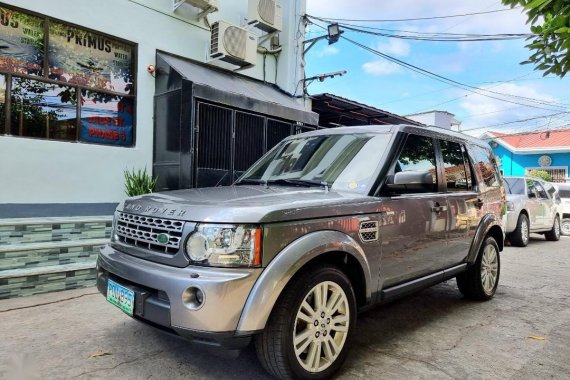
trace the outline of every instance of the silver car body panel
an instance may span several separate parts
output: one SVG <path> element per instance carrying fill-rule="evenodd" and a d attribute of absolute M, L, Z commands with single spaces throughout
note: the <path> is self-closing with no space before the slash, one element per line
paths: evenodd
<path fill-rule="evenodd" d="M 235 330 L 244 305 L 254 284 L 261 273 L 261 269 L 213 268 L 190 266 L 183 268 L 173 267 L 141 259 L 118 251 L 107 245 L 100 252 L 98 265 L 114 275 L 140 285 L 151 288 L 164 291 L 168 296 L 170 304 L 170 326 L 193 330 L 215 332 L 226 332 Z M 197 310 L 192 310 L 186 307 L 183 301 L 183 293 L 191 285 L 199 288 L 205 293 L 205 300 L 203 306 Z"/>
<path fill-rule="evenodd" d="M 366 298 L 370 300 L 371 294 L 372 282 L 370 267 L 365 253 L 357 242 L 349 236 L 339 231 L 320 231 L 308 234 L 298 239 L 281 251 L 263 272 L 249 295 L 238 325 L 238 332 L 256 331 L 263 329 L 277 299 L 291 278 L 307 263 L 321 254 L 332 252 L 339 255 L 349 254 L 357 259 L 363 269 Z"/>

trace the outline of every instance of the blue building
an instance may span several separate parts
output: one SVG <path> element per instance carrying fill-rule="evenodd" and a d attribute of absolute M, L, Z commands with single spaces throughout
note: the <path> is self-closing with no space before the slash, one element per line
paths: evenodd
<path fill-rule="evenodd" d="M 560 129 L 560 130 L 536 132 L 521 134 L 505 134 L 491 131 L 484 134 L 482 138 L 488 140 L 495 154 L 499 160 L 499 165 L 501 170 L 505 176 L 521 176 L 526 174 L 531 170 L 537 169 L 546 171 L 552 175 L 554 182 L 565 182 L 570 181 L 568 169 L 570 165 L 570 129 Z"/>

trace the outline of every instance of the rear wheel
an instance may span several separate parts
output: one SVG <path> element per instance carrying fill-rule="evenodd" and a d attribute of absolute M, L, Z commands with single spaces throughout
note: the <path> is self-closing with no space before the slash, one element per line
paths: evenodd
<path fill-rule="evenodd" d="M 565 236 L 570 236 L 570 218 L 565 218 L 567 219 L 563 219 L 561 223 L 561 234 Z"/>
<path fill-rule="evenodd" d="M 325 379 L 331 377 L 340 367 L 346 358 L 350 341 L 356 322 L 356 300 L 350 281 L 342 271 L 332 266 L 324 266 L 306 272 L 294 279 L 284 292 L 277 303 L 263 332 L 257 336 L 255 341 L 258 358 L 265 369 L 274 376 L 284 379 Z"/>
<path fill-rule="evenodd" d="M 529 221 L 526 215 L 521 213 L 518 218 L 516 227 L 514 231 L 509 235 L 509 239 L 514 246 L 523 247 L 527 246 L 529 241 Z"/>
<path fill-rule="evenodd" d="M 474 264 L 465 272 L 456 277 L 458 287 L 461 293 L 467 298 L 478 300 L 486 300 L 491 299 L 494 295 L 498 286 L 500 273 L 500 262 L 498 245 L 493 237 L 487 237 L 481 247 L 477 258 Z"/>
<path fill-rule="evenodd" d="M 545 233 L 545 236 L 546 240 L 553 241 L 558 241 L 560 238 L 561 231 L 560 222 L 559 216 L 556 216 L 554 222 L 553 226 L 551 230 Z"/>

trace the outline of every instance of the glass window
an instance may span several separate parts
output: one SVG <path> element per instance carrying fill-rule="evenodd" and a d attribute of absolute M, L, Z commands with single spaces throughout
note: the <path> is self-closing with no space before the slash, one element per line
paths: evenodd
<path fill-rule="evenodd" d="M 42 75 L 43 62 L 44 56 L 44 20 L 39 17 L 30 15 L 5 8 L 0 8 L 0 70 L 21 74 L 34 75 Z"/>
<path fill-rule="evenodd" d="M 436 192 L 437 186 L 437 174 L 434 148 L 432 138 L 416 135 L 409 135 L 407 139 L 404 147 L 397 161 L 395 169 L 395 175 L 399 172 L 414 172 L 420 174 L 424 174 L 429 180 L 432 184 L 431 190 Z"/>
<path fill-rule="evenodd" d="M 368 192 L 381 156 L 384 152 L 389 140 L 389 134 L 333 134 L 292 139 L 285 141 L 276 146 L 268 155 L 254 164 L 240 179 L 237 183 L 243 182 L 268 183 L 281 184 L 287 186 L 321 186 L 325 184 L 335 190 L 362 193 Z"/>
<path fill-rule="evenodd" d="M 12 81 L 11 102 L 11 135 L 62 140 L 75 140 L 77 116 L 76 111 L 76 96 L 75 89 L 67 86 L 50 84 L 26 78 L 14 77 Z"/>
<path fill-rule="evenodd" d="M 473 161 L 474 168 L 477 168 L 481 175 L 483 184 L 487 187 L 496 187 L 500 186 L 500 181 L 498 168 L 497 168 L 492 151 L 478 146 L 473 145 L 469 147 L 469 152 Z"/>
<path fill-rule="evenodd" d="M 539 198 L 544 199 L 548 199 L 548 196 L 542 185 L 538 182 L 535 182 L 535 188 L 538 194 Z"/>
<path fill-rule="evenodd" d="M 81 95 L 81 100 L 80 141 L 87 142 L 100 143 L 116 145 L 132 145 L 133 141 L 133 126 L 134 104 L 132 98 L 118 96 L 87 90 L 82 90 Z"/>
<path fill-rule="evenodd" d="M 132 65 L 133 47 L 99 34 L 68 25 L 51 21 L 49 27 L 49 47 L 48 51 L 49 69 L 49 78 L 88 87 L 116 92 L 124 94 L 133 94 L 133 82 Z"/>
<path fill-rule="evenodd" d="M 442 140 L 440 142 L 444 165 L 446 182 L 447 184 L 447 190 L 452 192 L 459 191 L 467 191 L 471 190 L 471 184 L 470 171 L 468 171 L 469 166 L 468 162 L 464 156 L 464 148 L 458 143 Z"/>
<path fill-rule="evenodd" d="M 504 178 L 504 186 L 507 191 L 508 194 L 525 194 L 525 180 L 522 178 L 514 178 L 506 177 L 508 178 Z"/>

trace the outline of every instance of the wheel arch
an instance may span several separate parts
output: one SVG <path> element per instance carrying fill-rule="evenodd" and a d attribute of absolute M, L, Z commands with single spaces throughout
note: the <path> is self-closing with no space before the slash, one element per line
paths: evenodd
<path fill-rule="evenodd" d="M 474 263 L 481 247 L 487 236 L 492 236 L 496 241 L 499 247 L 499 250 L 502 251 L 504 247 L 504 233 L 500 223 L 496 216 L 493 214 L 487 214 L 482 219 L 475 233 L 469 252 L 467 259 L 467 263 Z"/>
<path fill-rule="evenodd" d="M 353 285 L 358 304 L 363 304 L 371 299 L 371 287 L 372 283 L 369 263 L 364 252 L 358 243 L 351 237 L 339 231 L 318 231 L 306 235 L 296 240 L 283 249 L 269 264 L 256 282 L 247 299 L 239 320 L 236 331 L 242 334 L 258 331 L 264 328 L 273 309 L 283 291 L 293 278 L 304 271 L 320 263 L 331 263 L 335 265 L 345 273 Z"/>

